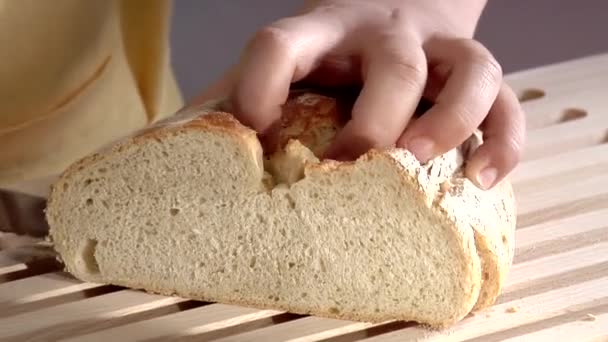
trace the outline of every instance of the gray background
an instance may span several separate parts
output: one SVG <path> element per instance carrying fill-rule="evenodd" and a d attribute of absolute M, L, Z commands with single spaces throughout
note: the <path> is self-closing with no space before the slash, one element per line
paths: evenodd
<path fill-rule="evenodd" d="M 608 32 L 608 0 L 489 0 L 478 27 L 477 38 L 491 50 L 502 65 L 505 72 L 509 72 L 608 51 L 606 36 Z M 302 0 L 175 0 L 174 5 L 171 37 L 173 62 L 178 80 L 186 97 L 190 98 L 237 60 L 239 54 L 246 41 L 258 28 L 274 20 L 292 13 Z"/>

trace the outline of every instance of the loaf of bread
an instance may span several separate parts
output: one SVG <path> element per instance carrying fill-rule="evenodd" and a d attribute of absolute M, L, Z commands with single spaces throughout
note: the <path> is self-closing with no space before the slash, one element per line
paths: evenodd
<path fill-rule="evenodd" d="M 53 186 L 48 203 L 47 214 L 52 242 L 67 270 L 79 279 L 200 300 L 282 310 L 325 317 L 373 322 L 392 320 L 415 321 L 431 327 L 446 327 L 495 302 L 512 262 L 515 221 L 515 199 L 507 179 L 488 192 L 479 190 L 462 174 L 468 155 L 481 143 L 480 135 L 473 135 L 464 145 L 422 165 L 406 149 L 371 150 L 354 161 L 339 162 L 320 158 L 343 123 L 335 98 L 306 92 L 292 98 L 286 103 L 276 151 L 265 154 L 256 132 L 239 123 L 221 102 L 186 111 L 122 140 L 72 165 Z"/>

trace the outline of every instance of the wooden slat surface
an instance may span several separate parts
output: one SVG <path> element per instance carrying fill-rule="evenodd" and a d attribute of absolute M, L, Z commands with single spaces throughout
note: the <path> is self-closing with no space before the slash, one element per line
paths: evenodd
<path fill-rule="evenodd" d="M 516 232 L 516 255 L 506 286 L 496 305 L 469 317 L 445 331 L 429 331 L 409 322 L 388 322 L 372 324 L 294 315 L 285 312 L 189 301 L 184 299 L 159 296 L 98 284 L 81 283 L 62 272 L 51 262 L 38 261 L 25 263 L 0 250 L 0 341 L 106 341 L 110 340 L 125 341 L 289 341 L 294 342 L 325 341 L 342 342 L 363 340 L 380 342 L 397 341 L 608 341 L 608 53 L 513 74 L 506 78 L 518 94 L 543 95 L 523 102 L 527 114 L 528 136 L 524 159 L 512 175 L 518 203 L 518 228 Z"/>
<path fill-rule="evenodd" d="M 531 330 L 503 340 L 503 342 L 532 341 L 597 341 L 606 341 L 606 336 L 608 336 L 608 313 L 596 315 L 589 313 L 578 313 L 573 315 L 575 319 L 562 324 L 548 326 L 539 330 Z"/>
<path fill-rule="evenodd" d="M 242 326 L 246 323 L 258 322 L 266 320 L 268 324 L 272 324 L 272 318 L 279 316 L 283 312 L 271 310 L 260 310 L 220 304 L 212 304 L 198 308 L 135 323 L 121 326 L 82 336 L 75 337 L 69 340 L 76 342 L 96 341 L 110 339 L 115 336 L 129 336 L 129 341 L 170 340 L 177 338 L 196 337 L 201 338 L 209 333 L 241 326 L 239 331 L 246 330 Z"/>
<path fill-rule="evenodd" d="M 272 340 L 276 336 L 280 336 L 289 335 L 291 339 L 301 340 L 308 337 L 308 340 L 333 337 L 337 335 L 342 335 L 346 333 L 363 329 L 370 326 L 372 324 L 348 322 L 339 320 L 316 318 L 318 317 L 308 317 L 282 324 L 241 334 L 229 336 L 218 340 L 218 342 L 261 341 L 260 342 Z"/>
<path fill-rule="evenodd" d="M 122 320 L 126 322 L 130 320 L 130 316 L 145 316 L 146 312 L 152 311 L 186 301 L 180 298 L 166 297 L 124 290 L 121 291 L 85 299 L 78 301 L 6 317 L 0 320 L 0 328 L 1 336 L 17 340 L 40 341 L 47 341 L 69 336 L 76 332 L 81 333 L 100 329 L 106 326 L 111 326 L 116 321 Z"/>
<path fill-rule="evenodd" d="M 478 316 L 443 332 L 431 332 L 425 329 L 417 327 L 398 331 L 373 338 L 368 341 L 405 341 L 414 339 L 428 341 L 501 341 L 506 338 L 513 337 L 514 331 L 521 327 L 535 323 L 540 327 L 544 327 L 543 322 L 562 315 L 568 315 L 570 311 L 575 310 L 579 315 L 572 315 L 572 319 L 581 317 L 579 311 L 590 311 L 597 307 L 605 307 L 608 303 L 606 292 L 607 276 L 599 279 L 577 284 L 564 288 L 560 288 L 495 306 Z"/>
<path fill-rule="evenodd" d="M 26 270 L 27 266 L 11 257 L 7 252 L 0 251 L 0 274 L 6 274 L 22 270 Z"/>
<path fill-rule="evenodd" d="M 0 307 L 3 309 L 0 312 L 0 318 L 4 317 L 28 310 L 56 304 L 70 300 L 70 298 L 82 298 L 87 291 L 97 289 L 96 293 L 99 294 L 103 292 L 103 286 L 95 284 L 79 282 L 75 279 L 67 277 L 65 273 L 53 272 L 0 284 Z M 69 296 L 74 293 L 77 296 Z"/>

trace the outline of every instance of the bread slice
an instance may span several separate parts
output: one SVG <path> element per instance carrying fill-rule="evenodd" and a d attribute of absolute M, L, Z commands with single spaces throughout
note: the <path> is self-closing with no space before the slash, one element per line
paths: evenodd
<path fill-rule="evenodd" d="M 372 322 L 391 320 L 415 321 L 434 327 L 444 327 L 457 322 L 471 312 L 494 304 L 512 262 L 516 204 L 507 179 L 492 190 L 480 191 L 462 175 L 466 158 L 481 140 L 476 134 L 461 147 L 422 165 L 408 151 L 400 149 L 372 150 L 354 161 L 342 162 L 319 159 L 342 124 L 334 98 L 313 94 L 302 94 L 287 101 L 276 153 L 266 156 L 255 132 L 241 124 L 217 103 L 176 115 L 82 160 L 70 167 L 54 185 L 48 201 L 47 215 L 52 241 L 68 272 L 85 281 L 107 283 L 164 294 L 209 301 L 283 310 L 295 313 Z"/>

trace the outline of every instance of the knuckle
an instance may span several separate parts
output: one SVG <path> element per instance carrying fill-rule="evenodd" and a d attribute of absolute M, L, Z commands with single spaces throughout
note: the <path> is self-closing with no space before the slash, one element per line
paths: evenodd
<path fill-rule="evenodd" d="M 476 40 L 467 40 L 465 44 L 465 49 L 467 57 L 471 63 L 481 68 L 483 75 L 489 80 L 499 84 L 502 82 L 503 71 L 501 66 L 489 50 Z"/>
<path fill-rule="evenodd" d="M 415 86 L 422 86 L 425 82 L 427 74 L 427 68 L 426 59 L 422 50 L 413 45 L 406 42 L 395 42 L 396 38 L 393 35 L 385 36 L 381 40 L 381 59 L 389 66 L 394 77 L 400 80 L 411 84 Z"/>
<path fill-rule="evenodd" d="M 505 156 L 506 162 L 510 165 L 516 165 L 520 161 L 524 148 L 526 137 L 525 123 L 525 118 L 519 118 L 512 116 L 519 114 L 508 113 L 504 115 L 508 115 L 507 120 L 510 121 L 505 124 L 506 127 L 502 128 L 503 131 L 498 135 L 499 139 L 498 143 L 504 151 L 503 155 Z"/>
<path fill-rule="evenodd" d="M 268 25 L 257 31 L 250 43 L 250 48 L 272 49 L 281 53 L 287 57 L 295 54 L 295 47 L 291 35 L 284 29 L 276 25 Z"/>
<path fill-rule="evenodd" d="M 498 160 L 498 166 L 507 172 L 513 169 L 520 162 L 521 158 L 521 150 L 514 145 L 509 143 L 504 143 L 506 144 L 501 146 L 501 150 L 497 153 L 496 157 Z"/>
<path fill-rule="evenodd" d="M 486 61 L 486 63 L 482 65 L 482 71 L 485 78 L 494 83 L 500 85 L 502 80 L 503 74 L 502 68 L 500 64 L 492 57 Z"/>
<path fill-rule="evenodd" d="M 486 142 L 492 147 L 488 146 L 488 150 L 493 151 L 492 156 L 493 162 L 497 167 L 505 172 L 512 170 L 521 161 L 523 149 L 522 148 L 522 141 L 517 135 L 511 134 L 504 134 L 506 135 L 497 136 Z"/>
<path fill-rule="evenodd" d="M 391 64 L 393 68 L 394 75 L 401 80 L 410 82 L 417 86 L 421 86 L 425 80 L 427 71 L 425 63 L 420 63 L 416 61 L 409 60 L 402 58 L 398 59 L 396 58 L 392 60 Z"/>
<path fill-rule="evenodd" d="M 506 140 L 504 144 L 505 151 L 503 155 L 505 156 L 506 164 L 510 166 L 514 166 L 520 162 L 522 154 L 523 148 L 523 139 L 518 137 L 521 135 L 515 134 L 511 134 Z"/>

